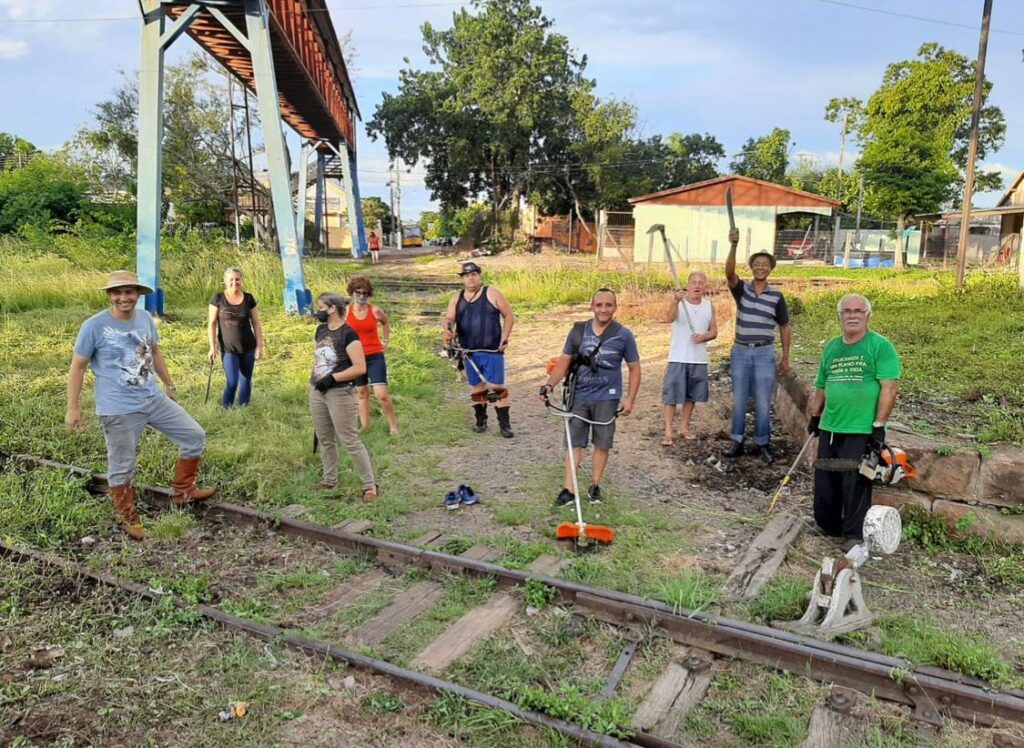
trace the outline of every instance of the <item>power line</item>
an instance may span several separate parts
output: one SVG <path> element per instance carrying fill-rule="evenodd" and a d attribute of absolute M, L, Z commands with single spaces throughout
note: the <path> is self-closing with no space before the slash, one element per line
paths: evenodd
<path fill-rule="evenodd" d="M 981 26 L 940 19 L 909 14 L 861 5 L 841 0 L 814 0 L 817 2 L 825 4 L 906 19 L 931 23 L 941 25 L 978 31 Z M 1024 37 L 1024 32 L 991 29 L 991 33 L 999 33 L 1014 36 Z"/>

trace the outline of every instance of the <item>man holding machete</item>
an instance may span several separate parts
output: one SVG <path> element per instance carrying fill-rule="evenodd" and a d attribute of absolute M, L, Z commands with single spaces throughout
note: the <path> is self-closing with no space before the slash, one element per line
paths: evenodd
<path fill-rule="evenodd" d="M 663 382 L 662 399 L 665 417 L 665 432 L 662 446 L 670 447 L 674 445 L 673 427 L 677 405 L 681 405 L 680 438 L 688 440 L 696 439 L 689 426 L 696 402 L 708 402 L 708 369 L 707 342 L 717 337 L 718 332 L 713 304 L 705 296 L 707 288 L 707 276 L 701 272 L 691 272 L 685 289 L 674 288 L 665 320 L 673 325 L 667 366 Z"/>
<path fill-rule="evenodd" d="M 755 401 L 755 419 L 754 444 L 765 464 L 774 463 L 775 457 L 770 448 L 770 411 L 776 371 L 781 375 L 788 373 L 791 332 L 788 309 L 782 292 L 769 286 L 768 278 L 776 263 L 775 257 L 764 249 L 754 253 L 747 260 L 754 277 L 752 281 L 742 281 L 736 273 L 736 254 L 740 235 L 732 216 L 731 190 L 728 190 L 727 199 L 731 228 L 728 236 L 730 247 L 725 269 L 728 284 L 737 306 L 735 340 L 731 356 L 731 374 L 733 385 L 733 411 L 730 437 L 733 443 L 722 454 L 732 459 L 744 454 L 745 422 L 748 398 L 753 396 Z M 777 324 L 780 330 L 782 357 L 777 366 L 774 344 L 774 331 Z"/>

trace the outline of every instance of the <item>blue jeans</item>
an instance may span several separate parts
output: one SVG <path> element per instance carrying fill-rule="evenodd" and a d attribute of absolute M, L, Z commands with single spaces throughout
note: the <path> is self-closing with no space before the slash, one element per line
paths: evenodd
<path fill-rule="evenodd" d="M 732 350 L 731 371 L 733 390 L 733 413 L 730 438 L 736 442 L 743 442 L 745 432 L 745 419 L 748 400 L 753 395 L 755 402 L 755 421 L 754 444 L 760 446 L 770 444 L 770 409 L 776 373 L 776 362 L 774 345 L 770 345 L 754 348 L 734 345 Z"/>
<path fill-rule="evenodd" d="M 226 385 L 221 398 L 221 405 L 226 408 L 231 407 L 234 403 L 237 388 L 238 396 L 238 404 L 243 407 L 249 403 L 251 395 L 252 379 L 255 361 L 255 350 L 242 354 L 226 352 L 222 354 L 222 362 L 226 380 Z"/>

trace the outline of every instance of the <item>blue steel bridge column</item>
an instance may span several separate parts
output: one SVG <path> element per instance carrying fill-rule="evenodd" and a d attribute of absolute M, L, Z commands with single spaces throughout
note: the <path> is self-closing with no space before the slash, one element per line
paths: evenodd
<path fill-rule="evenodd" d="M 361 212 L 357 210 L 358 198 L 358 187 L 355 183 L 354 174 L 350 160 L 348 147 L 344 141 L 340 141 L 340 148 L 333 142 L 328 141 L 329 145 L 336 155 L 341 159 L 344 184 L 347 202 L 347 213 L 352 244 L 352 257 L 361 259 L 366 254 L 365 235 L 362 227 Z"/>
<path fill-rule="evenodd" d="M 358 176 L 357 157 L 354 147 L 351 153 L 351 178 L 352 191 L 354 195 L 356 218 L 355 224 L 358 237 L 358 243 L 360 250 L 359 257 L 365 256 L 368 251 L 364 218 L 359 187 Z"/>
<path fill-rule="evenodd" d="M 269 170 L 271 193 L 280 253 L 285 276 L 284 303 L 286 312 L 305 314 L 311 306 L 311 293 L 305 288 L 295 217 L 293 212 L 285 142 L 278 103 L 278 91 L 275 77 L 268 23 L 268 11 L 264 0 L 245 0 L 246 23 Z"/>
<path fill-rule="evenodd" d="M 162 207 L 163 76 L 164 70 L 164 45 L 162 37 L 165 15 L 161 0 L 141 0 L 140 5 L 143 12 L 143 24 L 141 38 L 141 60 L 139 76 L 139 127 L 137 167 L 137 272 L 140 282 L 154 289 L 154 293 L 140 297 L 139 304 L 152 314 L 163 314 L 163 289 L 159 287 L 160 269 L 160 234 Z"/>
<path fill-rule="evenodd" d="M 295 217 L 297 237 L 301 256 L 307 255 L 305 238 L 307 191 L 308 184 L 307 179 L 309 157 L 312 144 L 308 141 L 301 141 L 299 165 L 297 176 L 297 184 Z"/>
<path fill-rule="evenodd" d="M 315 209 L 315 234 L 317 241 L 321 241 L 323 237 L 323 205 L 325 186 L 325 180 L 324 176 L 326 155 L 323 151 L 318 149 L 316 152 L 317 159 Z M 326 241 L 324 241 L 324 255 L 326 258 L 327 252 Z"/>

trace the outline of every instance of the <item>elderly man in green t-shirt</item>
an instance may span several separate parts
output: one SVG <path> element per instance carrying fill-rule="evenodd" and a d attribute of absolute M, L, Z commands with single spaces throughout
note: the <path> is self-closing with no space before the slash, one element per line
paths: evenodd
<path fill-rule="evenodd" d="M 880 444 L 885 442 L 885 426 L 896 400 L 901 369 L 900 359 L 892 343 L 885 337 L 868 329 L 872 307 L 870 301 L 857 293 L 842 296 L 837 306 L 842 335 L 831 340 L 825 346 L 815 384 L 816 389 L 811 401 L 808 434 L 818 435 L 818 460 L 846 460 L 857 463 L 873 443 Z M 856 468 L 844 470 L 825 470 L 820 468 L 815 471 L 814 498 L 814 515 L 817 523 L 827 535 L 845 538 L 843 545 L 845 551 L 862 540 L 863 522 L 871 501 L 871 481 L 860 474 Z"/>

